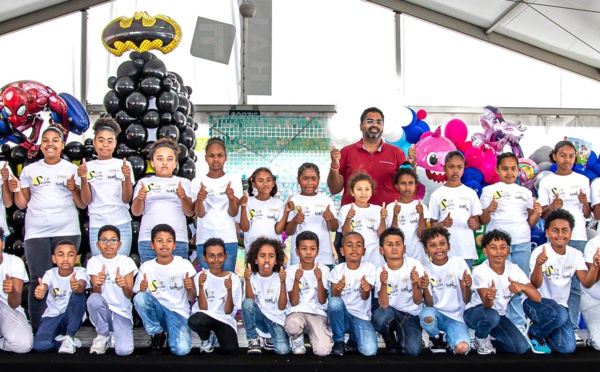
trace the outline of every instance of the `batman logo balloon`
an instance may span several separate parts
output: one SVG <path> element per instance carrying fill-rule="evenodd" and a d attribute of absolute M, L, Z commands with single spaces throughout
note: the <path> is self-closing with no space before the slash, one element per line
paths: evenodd
<path fill-rule="evenodd" d="M 177 47 L 181 39 L 181 28 L 175 21 L 168 17 L 163 15 L 150 16 L 147 12 L 136 12 L 132 18 L 122 17 L 117 18 L 110 22 L 105 28 L 102 33 L 102 38 L 103 44 L 108 51 L 117 56 L 120 56 L 128 50 L 134 50 L 139 52 L 143 52 L 155 49 L 162 51 L 165 55 Z"/>

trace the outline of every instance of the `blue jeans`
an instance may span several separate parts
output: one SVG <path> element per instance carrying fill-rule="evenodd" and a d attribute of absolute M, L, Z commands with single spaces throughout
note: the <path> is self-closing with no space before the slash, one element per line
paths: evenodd
<path fill-rule="evenodd" d="M 362 355 L 369 356 L 376 355 L 378 348 L 377 336 L 374 328 L 371 322 L 367 320 L 361 319 L 351 315 L 347 310 L 342 298 L 336 296 L 329 299 L 327 312 L 333 336 L 333 342 L 344 342 L 345 334 L 347 331 L 350 335 L 350 339 L 357 343 L 359 351 Z"/>
<path fill-rule="evenodd" d="M 140 262 L 142 263 L 156 258 L 156 252 L 151 249 L 150 241 L 142 241 L 138 243 L 138 253 L 140 258 Z M 176 241 L 176 247 L 173 253 L 174 256 L 179 256 L 189 261 L 189 244 L 186 242 L 182 242 Z"/>
<path fill-rule="evenodd" d="M 529 276 L 529 262 L 531 254 L 531 242 L 527 242 L 525 243 L 515 244 L 511 245 L 508 260 L 513 263 L 519 266 L 520 269 L 524 271 L 528 278 Z M 507 317 L 518 327 L 526 327 L 525 315 L 521 304 L 523 293 L 515 294 L 508 305 L 506 313 Z"/>
<path fill-rule="evenodd" d="M 581 285 L 579 280 L 576 275 L 574 275 L 571 284 L 571 288 L 569 297 L 568 302 L 568 307 L 569 319 L 573 329 L 579 329 L 580 308 L 581 294 Z M 583 253 L 587 241 L 582 241 L 570 240 L 568 245 L 582 252 Z"/>
<path fill-rule="evenodd" d="M 223 270 L 233 272 L 235 272 L 236 260 L 237 260 L 238 242 L 228 242 L 230 243 L 225 243 L 225 247 L 227 258 L 223 266 Z M 201 268 L 208 269 L 208 263 L 204 262 L 202 258 L 204 249 L 203 248 L 203 244 L 197 244 L 197 253 L 198 261 L 201 267 Z"/>
<path fill-rule="evenodd" d="M 253 299 L 245 298 L 242 303 L 242 316 L 246 332 L 247 340 L 258 339 L 257 327 L 261 332 L 270 334 L 274 345 L 274 350 L 276 354 L 287 354 L 291 351 L 289 338 L 283 326 L 269 320 L 262 312 L 259 307 Z"/>
<path fill-rule="evenodd" d="M 54 340 L 58 335 L 67 335 L 74 337 L 81 326 L 86 309 L 86 298 L 85 293 L 78 293 L 72 292 L 65 312 L 53 317 L 42 317 L 39 328 L 34 337 L 34 343 L 33 347 L 36 352 L 45 352 L 56 351 L 61 347 L 61 342 Z"/>
<path fill-rule="evenodd" d="M 132 241 L 132 231 L 131 220 L 129 222 L 115 226 L 120 230 L 120 236 L 121 246 L 117 253 L 127 256 L 130 256 Z M 89 228 L 89 235 L 90 247 L 92 255 L 100 255 L 101 252 L 95 243 L 98 241 L 98 232 L 101 228 Z"/>
<path fill-rule="evenodd" d="M 551 299 L 542 298 L 541 302 L 537 303 L 527 299 L 523 302 L 523 308 L 526 315 L 533 323 L 529 329 L 530 333 L 539 338 L 543 338 L 552 349 L 560 353 L 571 353 L 575 351 L 576 345 L 574 334 L 570 323 L 567 309 L 557 303 Z"/>
<path fill-rule="evenodd" d="M 492 342 L 495 347 L 505 352 L 515 354 L 524 354 L 529 348 L 529 344 L 523 335 L 511 321 L 505 316 L 499 314 L 495 308 L 486 308 L 481 304 L 464 311 L 464 318 L 467 326 L 475 330 L 475 337 L 484 339 L 491 335 L 494 339 Z"/>
<path fill-rule="evenodd" d="M 374 311 L 372 317 L 372 323 L 376 331 L 386 340 L 395 337 L 401 349 L 402 353 L 407 355 L 416 356 L 420 354 L 422 350 L 422 329 L 420 325 L 419 317 L 405 312 L 400 311 L 389 306 L 385 308 L 381 307 Z"/>
<path fill-rule="evenodd" d="M 135 308 L 141 319 L 147 333 L 152 336 L 159 333 L 166 331 L 168 335 L 168 344 L 173 355 L 187 355 L 190 351 L 192 346 L 191 337 L 191 331 L 188 325 L 187 318 L 179 314 L 164 307 L 151 293 L 145 291 L 139 292 L 134 296 L 133 301 Z"/>
<path fill-rule="evenodd" d="M 94 326 L 98 334 L 106 337 L 112 333 L 114 337 L 115 354 L 119 355 L 130 355 L 134 350 L 133 325 L 132 320 L 111 310 L 105 298 L 100 293 L 92 293 L 87 300 L 87 307 L 90 321 Z"/>
<path fill-rule="evenodd" d="M 462 342 L 466 343 L 470 349 L 470 337 L 468 328 L 466 324 L 451 318 L 443 314 L 433 307 L 424 307 L 419 315 L 421 327 L 425 330 L 430 337 L 434 337 L 442 331 L 446 333 L 445 337 L 450 346 L 454 350 L 457 345 Z M 425 322 L 427 317 L 432 317 L 433 321 L 429 323 Z"/>

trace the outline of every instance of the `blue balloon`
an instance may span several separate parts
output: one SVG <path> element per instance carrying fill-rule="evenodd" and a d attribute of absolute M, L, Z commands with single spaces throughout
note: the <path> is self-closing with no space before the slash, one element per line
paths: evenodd
<path fill-rule="evenodd" d="M 597 164 L 593 166 L 591 170 L 597 175 L 600 176 L 600 163 L 597 163 Z"/>
<path fill-rule="evenodd" d="M 430 127 L 426 122 L 421 120 L 417 120 L 415 124 L 416 125 L 422 129 L 423 133 L 430 131 L 431 131 Z"/>
<path fill-rule="evenodd" d="M 467 182 L 472 180 L 478 182 L 480 185 L 484 183 L 484 176 L 482 172 L 478 169 L 473 167 L 465 169 L 462 178 L 461 176 L 461 181 L 463 184 Z"/>
<path fill-rule="evenodd" d="M 53 120 L 58 123 L 69 127 L 69 131 L 78 135 L 80 135 L 86 131 L 90 125 L 90 119 L 84 106 L 78 99 L 67 93 L 61 93 L 57 95 L 64 100 L 67 106 L 68 117 L 71 123 L 63 123 L 62 116 L 52 112 Z"/>
<path fill-rule="evenodd" d="M 417 143 L 420 139 L 420 138 L 423 133 L 422 129 L 420 127 L 410 124 L 412 125 L 407 126 L 403 128 L 406 135 L 406 141 L 411 144 L 413 144 Z"/>
<path fill-rule="evenodd" d="M 464 185 L 472 189 L 477 193 L 478 197 L 481 197 L 482 189 L 482 187 L 480 183 L 474 180 L 468 180 L 470 181 L 464 182 Z"/>
<path fill-rule="evenodd" d="M 593 151 L 591 151 L 589 155 L 588 159 L 586 163 L 586 169 L 589 169 L 596 165 L 598 160 L 597 154 Z"/>
<path fill-rule="evenodd" d="M 585 172 L 585 166 L 581 164 L 575 164 L 573 167 L 573 171 L 577 173 L 582 174 Z"/>
<path fill-rule="evenodd" d="M 554 163 L 550 166 L 549 171 L 550 171 L 554 173 L 557 171 L 557 165 L 558 164 Z"/>
<path fill-rule="evenodd" d="M 407 108 L 411 111 L 412 115 L 412 119 L 410 124 L 408 125 L 410 126 L 415 125 L 418 119 L 417 120 L 417 115 L 415 111 L 412 108 L 408 107 Z"/>
<path fill-rule="evenodd" d="M 592 170 L 586 169 L 583 174 L 584 175 L 590 180 L 590 182 L 597 177 L 598 177 Z"/>
<path fill-rule="evenodd" d="M 544 230 L 536 225 L 536 226 L 531 227 L 531 241 L 537 244 L 537 246 L 543 245 L 547 242 L 547 238 Z"/>

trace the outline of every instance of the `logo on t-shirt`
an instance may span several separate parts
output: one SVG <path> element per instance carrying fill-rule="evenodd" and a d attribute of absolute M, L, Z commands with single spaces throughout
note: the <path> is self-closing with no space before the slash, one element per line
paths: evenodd
<path fill-rule="evenodd" d="M 51 182 L 49 178 L 41 176 L 34 176 L 36 177 L 32 177 L 32 182 L 34 186 L 42 186 L 49 185 Z"/>
<path fill-rule="evenodd" d="M 92 171 L 94 170 L 88 172 L 86 177 L 88 182 L 92 182 L 97 178 L 96 171 Z M 101 176 L 101 175 L 100 171 L 98 175 Z"/>
<path fill-rule="evenodd" d="M 504 194 L 504 191 L 500 190 L 497 190 L 494 194 L 494 199 L 498 200 L 502 198 Z"/>
<path fill-rule="evenodd" d="M 548 280 L 557 279 L 560 277 L 560 271 L 558 268 L 554 268 L 554 267 L 550 265 L 551 266 L 546 267 L 545 272 L 545 274 Z"/>

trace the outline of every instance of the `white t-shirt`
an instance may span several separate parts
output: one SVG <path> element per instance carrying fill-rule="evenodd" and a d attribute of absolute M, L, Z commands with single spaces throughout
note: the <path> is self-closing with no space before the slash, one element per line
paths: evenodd
<path fill-rule="evenodd" d="M 573 172 L 568 175 L 563 175 L 551 174 L 545 177 L 540 181 L 538 189 L 538 200 L 542 207 L 544 207 L 552 203 L 556 194 L 563 200 L 563 208 L 571 213 L 575 220 L 575 225 L 573 229 L 571 239 L 580 241 L 587 240 L 587 233 L 586 220 L 583 214 L 583 205 L 579 201 L 579 194 L 581 189 L 590 200 L 590 191 L 589 180 L 586 176 Z"/>
<path fill-rule="evenodd" d="M 92 202 L 88 205 L 89 223 L 91 228 L 98 228 L 108 224 L 116 225 L 120 225 L 131 221 L 131 216 L 129 210 L 129 204 L 123 202 L 122 197 L 123 192 L 122 187 L 122 183 L 125 178 L 121 169 L 123 164 L 122 159 L 117 159 L 114 158 L 106 160 L 93 160 L 87 163 L 88 172 L 87 175 L 87 181 L 90 187 L 92 196 Z M 127 165 L 131 170 L 131 184 L 135 185 L 134 174 L 131 165 L 128 161 Z"/>
<path fill-rule="evenodd" d="M 295 306 L 291 306 L 289 313 L 300 312 L 326 316 L 327 303 L 321 304 L 318 299 L 318 283 L 313 270 L 303 270 L 303 274 L 299 284 L 299 303 Z M 292 291 L 296 273 L 296 272 L 300 265 L 290 265 L 286 270 L 286 291 L 288 292 Z M 321 280 L 326 290 L 328 287 L 328 281 L 330 270 L 326 265 L 318 265 L 322 273 L 322 278 Z"/>
<path fill-rule="evenodd" d="M 281 234 L 276 234 L 275 229 L 275 224 L 280 221 L 284 213 L 284 202 L 276 197 L 271 197 L 265 201 L 260 201 L 254 196 L 249 196 L 246 208 L 246 212 L 250 225 L 248 231 L 244 233 L 244 244 L 246 253 L 249 251 L 251 243 L 255 241 L 258 237 L 263 236 L 275 239 L 281 241 L 282 237 Z M 241 218 L 241 206 L 239 212 L 235 222 L 239 222 Z"/>
<path fill-rule="evenodd" d="M 11 234 L 10 229 L 9 231 L 6 219 L 6 209 L 3 205 L 0 209 L 0 226 L 3 230 L 4 231 L 4 235 L 7 236 Z M 0 200 L 2 200 L 3 195 L 3 191 L 2 187 L 4 182 L 2 178 L 0 176 Z M 14 177 L 11 167 L 7 165 L 7 168 L 9 172 L 9 180 L 13 177 Z M 4 165 L 8 162 L 4 161 L 0 161 L 0 168 L 4 167 Z"/>
<path fill-rule="evenodd" d="M 204 202 L 205 210 L 205 216 L 197 219 L 196 245 L 202 244 L 210 238 L 217 237 L 223 239 L 225 243 L 237 243 L 236 216 L 230 216 L 228 212 L 229 202 L 226 192 L 227 185 L 230 183 L 236 197 L 240 199 L 243 195 L 243 189 L 240 177 L 226 173 L 221 178 L 210 178 L 205 175 L 200 175 L 192 180 L 192 200 L 195 201 L 203 183 L 208 193 L 208 195 Z"/>
<path fill-rule="evenodd" d="M 360 233 L 364 239 L 366 252 L 361 261 L 371 263 L 378 268 L 386 262 L 379 251 L 379 240 L 377 231 L 379 227 L 381 218 L 381 206 L 371 204 L 366 208 L 359 207 L 354 204 L 355 215 L 351 221 L 351 230 Z M 343 226 L 349 211 L 353 203 L 341 206 L 338 216 L 338 232 L 342 233 Z"/>
<path fill-rule="evenodd" d="M 569 298 L 571 282 L 577 270 L 583 270 L 588 271 L 581 251 L 567 245 L 565 255 L 558 255 L 552 248 L 550 243 L 546 243 L 533 250 L 530 259 L 530 272 L 533 273 L 538 255 L 542 253 L 543 246 L 545 247 L 548 259 L 542 267 L 542 275 L 543 279 L 542 284 L 538 289 L 543 298 L 553 299 L 559 304 L 565 307 L 568 307 L 567 303 Z"/>
<path fill-rule="evenodd" d="M 584 252 L 584 259 L 586 263 L 591 263 L 593 266 L 593 258 L 597 250 L 600 246 L 600 236 L 596 236 L 588 241 L 585 247 Z M 582 291 L 586 293 L 595 299 L 600 300 L 600 282 L 596 282 L 591 288 L 585 288 L 582 284 L 581 287 Z"/>
<path fill-rule="evenodd" d="M 167 223 L 175 230 L 177 242 L 188 242 L 188 235 L 186 219 L 182 205 L 182 201 L 177 195 L 177 189 L 180 181 L 187 197 L 192 197 L 190 182 L 188 179 L 176 176 L 164 178 L 164 177 L 151 176 L 139 180 L 134 190 L 133 199 L 137 197 L 143 183 L 147 191 L 144 210 L 141 220 L 138 242 L 147 241 L 151 241 L 151 229 L 158 224 Z"/>
<path fill-rule="evenodd" d="M 300 194 L 293 196 L 291 200 L 294 204 L 296 208 L 288 214 L 288 223 L 296 216 L 296 212 L 300 206 L 305 217 L 303 224 L 298 224 L 295 234 L 292 235 L 290 241 L 290 264 L 299 264 L 299 258 L 295 252 L 296 246 L 296 236 L 303 231 L 311 231 L 318 235 L 319 239 L 319 252 L 315 262 L 325 265 L 333 265 L 333 255 L 331 233 L 327 226 L 327 221 L 323 218 L 323 214 L 328 205 L 330 210 L 334 217 L 337 216 L 337 210 L 331 197 L 319 192 L 313 196 L 305 196 Z"/>
<path fill-rule="evenodd" d="M 428 273 L 429 279 L 429 291 L 432 295 L 434 303 L 433 307 L 443 314 L 450 318 L 464 323 L 463 315 L 465 304 L 460 285 L 462 279 L 466 269 L 470 275 L 470 271 L 464 259 L 457 257 L 448 257 L 448 263 L 438 266 L 429 261 L 424 264 L 424 270 Z"/>
<path fill-rule="evenodd" d="M 201 312 L 216 320 L 229 325 L 237 332 L 237 326 L 235 316 L 237 310 L 241 308 L 242 298 L 242 290 L 240 278 L 233 272 L 231 276 L 232 282 L 232 291 L 233 309 L 230 314 L 225 314 L 225 304 L 227 297 L 227 290 L 225 287 L 225 281 L 228 276 L 218 277 L 212 274 L 209 270 L 205 270 L 207 277 L 204 287 L 207 303 L 207 310 L 200 310 L 197 300 L 192 307 L 191 313 Z M 196 287 L 196 291 L 199 295 L 200 292 L 198 280 L 202 272 L 198 272 L 194 278 L 194 282 Z"/>
<path fill-rule="evenodd" d="M 282 283 L 280 282 L 279 273 L 275 271 L 270 277 L 262 277 L 257 273 L 253 273 L 250 278 L 250 283 L 254 296 L 254 300 L 265 317 L 271 321 L 282 326 L 283 326 L 289 309 L 289 302 L 287 302 L 286 309 L 280 311 L 278 304 Z"/>
<path fill-rule="evenodd" d="M 499 275 L 490 268 L 488 259 L 481 264 L 477 266 L 473 269 L 473 283 L 472 287 L 473 291 L 471 301 L 466 305 L 465 310 L 474 307 L 482 303 L 482 299 L 479 295 L 478 289 L 489 288 L 493 279 L 496 290 L 496 295 L 493 307 L 501 315 L 505 315 L 508 304 L 514 295 L 509 289 L 510 283 L 508 278 L 522 284 L 528 284 L 530 281 L 526 274 L 515 264 L 508 261 L 505 262 L 505 268 L 503 274 Z"/>
<path fill-rule="evenodd" d="M 86 268 L 88 276 L 97 275 L 102 271 L 104 265 L 106 277 L 102 290 L 102 295 L 108 304 L 111 311 L 133 321 L 132 310 L 132 301 L 125 296 L 121 287 L 115 282 L 117 267 L 121 276 L 125 276 L 132 272 L 134 278 L 138 271 L 136 264 L 130 257 L 119 254 L 111 259 L 106 258 L 101 255 L 97 255 L 93 256 L 88 260 Z"/>
<path fill-rule="evenodd" d="M 189 260 L 186 260 L 178 256 L 174 256 L 172 262 L 166 265 L 158 264 L 155 259 L 143 262 L 140 267 L 135 282 L 133 290 L 136 293 L 140 291 L 140 284 L 146 274 L 148 285 L 147 292 L 151 293 L 160 303 L 168 309 L 181 315 L 187 319 L 190 314 L 190 305 L 184 284 L 184 280 L 187 272 L 189 278 L 193 278 L 196 273 L 195 269 Z"/>
<path fill-rule="evenodd" d="M 429 260 L 425 253 L 424 248 L 419 239 L 417 231 L 419 220 L 419 215 L 416 210 L 419 200 L 414 200 L 410 203 L 399 203 L 401 210 L 397 218 L 398 226 L 403 232 L 405 236 L 404 243 L 406 247 L 406 255 L 418 260 L 423 264 Z M 393 214 L 395 203 L 391 203 L 385 207 L 387 211 L 386 227 L 392 226 Z M 423 208 L 424 219 L 427 221 L 430 218 L 428 205 L 422 204 Z"/>
<path fill-rule="evenodd" d="M 43 317 L 55 317 L 65 312 L 67 308 L 72 291 L 70 281 L 72 274 L 65 277 L 60 276 L 58 272 L 58 268 L 55 267 L 46 271 L 42 279 L 43 283 L 48 285 L 47 297 L 46 301 L 47 307 L 42 316 Z M 74 272 L 77 280 L 85 280 L 86 284 L 86 288 L 90 288 L 90 283 L 85 268 L 79 267 L 74 267 Z"/>
<path fill-rule="evenodd" d="M 475 191 L 463 184 L 458 187 L 452 187 L 442 186 L 437 189 L 431 194 L 429 206 L 430 218 L 442 222 L 450 212 L 453 222 L 452 226 L 447 230 L 450 232 L 450 244 L 451 248 L 447 255 L 459 257 L 465 259 L 478 259 L 475 241 L 474 231 L 469 228 L 467 223 L 469 216 L 478 216 L 482 214 L 482 210 L 480 202 Z"/>
<path fill-rule="evenodd" d="M 413 258 L 405 256 L 403 265 L 399 269 L 393 270 L 385 265 L 388 275 L 387 292 L 390 306 L 395 309 L 413 315 L 418 316 L 422 308 L 422 303 L 418 304 L 414 303 L 412 296 L 413 292 L 410 275 L 414 266 L 420 277 L 423 276 L 423 265 L 417 260 Z M 380 275 L 383 269 L 382 267 L 377 267 L 375 286 L 375 296 L 377 297 L 382 284 L 380 280 Z"/>
<path fill-rule="evenodd" d="M 533 198 L 530 190 L 515 183 L 509 184 L 502 182 L 498 182 L 483 188 L 480 200 L 483 209 L 488 208 L 494 198 L 498 204 L 497 210 L 491 213 L 491 218 L 486 231 L 491 231 L 496 229 L 500 229 L 510 233 L 511 239 L 511 244 L 519 244 L 531 241 L 531 229 L 528 222 L 529 213 L 527 209 L 533 209 Z"/>
<path fill-rule="evenodd" d="M 25 266 L 23 259 L 13 255 L 5 253 L 0 253 L 2 256 L 2 262 L 0 265 L 0 287 L 3 288 L 4 283 L 7 274 L 11 278 L 15 278 L 23 280 L 24 284 L 29 282 L 29 277 L 27 272 Z M 8 304 L 8 294 L 1 290 L 0 291 L 0 299 L 3 303 Z M 15 309 L 20 312 L 25 316 L 25 312 L 22 306 L 20 305 Z"/>
<path fill-rule="evenodd" d="M 80 187 L 80 179 L 77 175 L 77 166 L 61 158 L 59 163 L 52 165 L 46 164 L 43 159 L 24 167 L 19 177 L 22 188 L 29 188 L 30 194 L 30 199 L 27 205 L 27 212 L 25 216 L 25 239 L 42 238 L 58 236 L 64 236 L 81 235 L 78 213 L 71 192 L 67 188 L 67 181 L 73 174 L 76 185 Z"/>
<path fill-rule="evenodd" d="M 360 287 L 363 275 L 366 281 L 373 286 L 376 280 L 376 267 L 368 262 L 361 262 L 360 266 L 355 270 L 350 270 L 345 262 L 335 266 L 329 276 L 330 287 L 336 285 L 344 275 L 346 284 L 340 296 L 344 303 L 349 314 L 357 318 L 370 321 L 371 319 L 371 296 L 364 301 L 361 297 L 362 291 Z"/>
<path fill-rule="evenodd" d="M 591 183 L 590 188 L 590 192 L 591 196 L 590 200 L 592 208 L 597 204 L 600 203 L 600 179 L 596 178 Z M 597 224 L 597 231 L 599 231 L 600 233 L 600 224 Z"/>

